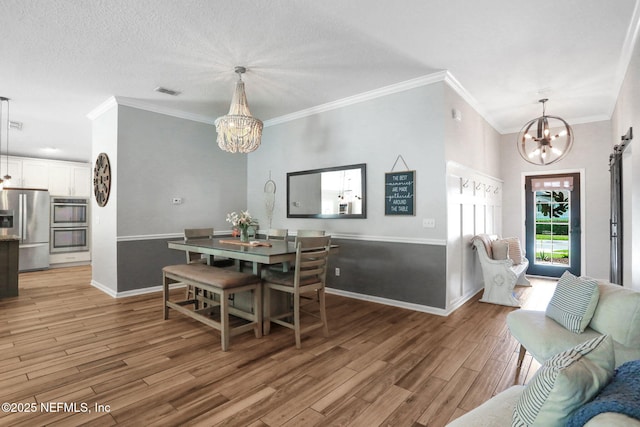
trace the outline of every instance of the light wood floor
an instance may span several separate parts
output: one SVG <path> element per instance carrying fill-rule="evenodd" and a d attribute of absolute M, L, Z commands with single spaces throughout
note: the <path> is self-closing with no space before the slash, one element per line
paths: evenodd
<path fill-rule="evenodd" d="M 331 336 L 325 339 L 319 330 L 303 339 L 303 350 L 296 350 L 292 331 L 274 325 L 271 335 L 256 340 L 251 332 L 232 338 L 229 352 L 221 352 L 219 334 L 206 326 L 172 312 L 168 321 L 162 321 L 161 293 L 118 299 L 114 299 L 89 285 L 91 274 L 89 266 L 20 274 L 20 297 L 0 300 L 0 402 L 12 402 L 19 413 L 0 412 L 0 425 L 22 426 L 51 425 L 131 425 L 334 426 L 440 426 L 470 410 L 512 384 L 526 382 L 539 366 L 527 355 L 521 372 L 516 370 L 517 345 L 508 332 L 504 318 L 513 308 L 480 303 L 475 298 L 447 318 L 329 295 L 328 313 Z M 544 309 L 556 282 L 534 280 L 534 288 L 520 288 L 528 307 Z M 51 405 L 47 412 L 39 404 Z"/>

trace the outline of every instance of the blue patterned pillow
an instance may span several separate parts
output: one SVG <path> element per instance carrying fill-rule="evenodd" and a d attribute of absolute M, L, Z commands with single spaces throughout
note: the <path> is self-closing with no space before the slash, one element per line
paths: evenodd
<path fill-rule="evenodd" d="M 512 420 L 512 427 L 564 427 L 574 411 L 592 399 L 612 378 L 614 370 L 614 362 L 613 341 L 610 336 L 605 335 L 597 337 L 566 351 L 560 353 L 547 360 L 534 376 L 523 392 L 515 407 Z"/>
<path fill-rule="evenodd" d="M 599 290 L 597 282 L 592 279 L 585 279 L 577 277 L 566 271 L 559 280 L 554 293 L 546 309 L 546 316 L 554 320 L 567 329 L 575 333 L 582 333 L 588 325 L 595 311 L 599 298 Z"/>

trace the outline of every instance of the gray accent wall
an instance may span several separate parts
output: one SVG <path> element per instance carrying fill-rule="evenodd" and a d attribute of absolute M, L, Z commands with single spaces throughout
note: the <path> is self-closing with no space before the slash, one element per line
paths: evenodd
<path fill-rule="evenodd" d="M 162 286 L 162 268 L 167 265 L 182 264 L 186 263 L 186 256 L 184 252 L 175 250 L 168 250 L 168 241 L 175 240 L 179 240 L 174 238 L 167 239 L 157 239 L 126 241 L 121 241 L 117 243 L 118 263 L 118 292 L 124 292 L 144 288 L 158 286 Z"/>
<path fill-rule="evenodd" d="M 374 241 L 339 239 L 332 239 L 332 243 L 340 246 L 339 253 L 330 257 L 327 279 L 328 287 L 344 291 L 405 302 L 442 309 L 446 309 L 446 246 Z M 340 268 L 340 275 L 336 276 L 336 268 Z"/>

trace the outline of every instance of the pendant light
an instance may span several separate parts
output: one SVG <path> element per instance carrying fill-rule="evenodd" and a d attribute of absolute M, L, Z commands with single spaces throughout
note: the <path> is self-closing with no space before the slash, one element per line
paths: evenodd
<path fill-rule="evenodd" d="M 233 153 L 247 153 L 255 151 L 260 145 L 263 126 L 262 121 L 251 116 L 249 109 L 242 78 L 242 74 L 246 72 L 246 67 L 237 66 L 234 71 L 238 74 L 238 78 L 229 111 L 227 115 L 217 118 L 215 122 L 217 137 L 217 143 L 222 150 Z"/>
<path fill-rule="evenodd" d="M 571 148 L 573 143 L 573 132 L 571 126 L 563 119 L 556 116 L 546 115 L 545 103 L 549 100 L 545 98 L 538 101 L 542 103 L 543 111 L 543 115 L 530 121 L 524 125 L 518 136 L 517 144 L 519 152 L 522 158 L 531 164 L 542 165 L 548 165 L 556 162 L 562 159 L 567 155 Z"/>
<path fill-rule="evenodd" d="M 1 166 L 2 138 L 3 128 L 6 129 L 7 153 L 7 174 L 2 178 L 0 178 L 0 190 L 9 185 L 11 177 L 8 173 L 8 149 L 9 129 L 10 125 L 9 118 L 9 98 L 0 96 L 0 176 L 1 174 Z M 6 122 L 4 119 L 3 112 L 4 110 L 3 105 L 6 104 Z"/>

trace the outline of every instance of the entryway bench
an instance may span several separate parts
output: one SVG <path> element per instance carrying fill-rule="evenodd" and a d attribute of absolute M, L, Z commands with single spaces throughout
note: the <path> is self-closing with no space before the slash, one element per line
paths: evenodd
<path fill-rule="evenodd" d="M 483 296 L 479 301 L 502 305 L 520 307 L 520 302 L 513 294 L 513 290 L 516 285 L 523 286 L 532 286 L 525 275 L 529 264 L 528 260 L 524 257 L 515 265 L 513 260 L 509 258 L 500 259 L 494 256 L 493 243 L 500 240 L 497 235 L 479 234 L 472 238 L 471 243 L 476 249 L 484 281 L 484 289 Z"/>
<path fill-rule="evenodd" d="M 257 338 L 262 337 L 262 312 L 261 279 L 256 275 L 200 264 L 182 264 L 163 267 L 163 318 L 167 321 L 170 308 L 201 322 L 221 332 L 221 344 L 223 352 L 228 350 L 230 337 L 253 329 Z M 194 294 L 192 299 L 174 302 L 169 300 L 169 284 L 181 282 L 194 288 Z M 251 308 L 247 311 L 229 305 L 229 297 L 239 292 L 253 292 L 253 303 Z M 237 326 L 231 327 L 230 322 L 231 315 L 250 321 Z M 216 308 L 220 307 L 220 321 L 215 320 L 210 317 Z M 193 309 L 187 308 L 191 304 Z"/>

